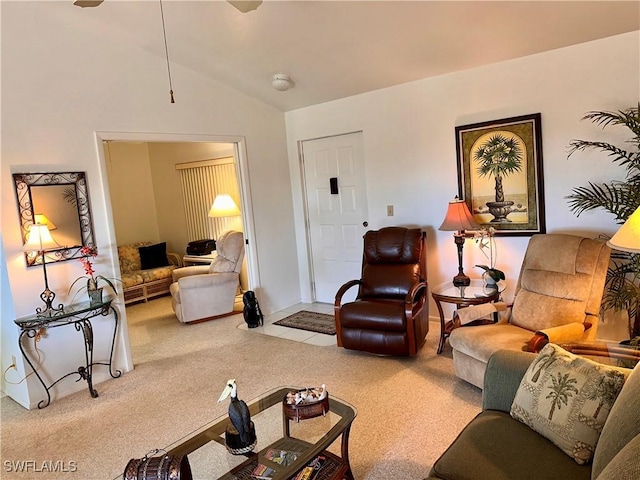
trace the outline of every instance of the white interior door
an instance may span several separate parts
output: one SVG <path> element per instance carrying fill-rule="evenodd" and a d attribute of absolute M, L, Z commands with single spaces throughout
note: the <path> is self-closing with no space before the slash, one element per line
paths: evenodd
<path fill-rule="evenodd" d="M 347 281 L 360 278 L 362 260 L 363 236 L 367 229 L 367 207 L 362 140 L 362 132 L 354 133 L 302 142 L 302 157 L 306 194 L 313 288 L 316 302 L 333 303 L 338 288 Z M 354 298 L 358 288 L 354 288 L 349 291 L 348 299 Z M 332 191 L 331 186 L 332 180 L 337 188 Z"/>

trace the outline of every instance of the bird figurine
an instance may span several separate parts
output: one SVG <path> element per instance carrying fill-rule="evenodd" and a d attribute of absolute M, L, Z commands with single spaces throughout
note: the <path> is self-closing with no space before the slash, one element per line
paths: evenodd
<path fill-rule="evenodd" d="M 228 415 L 231 423 L 227 428 L 225 434 L 225 439 L 227 448 L 231 453 L 238 454 L 243 454 L 252 451 L 257 442 L 255 431 L 255 427 L 250 417 L 250 412 L 246 403 L 237 397 L 237 387 L 235 379 L 229 379 L 225 387 L 218 400 L 218 404 L 230 396 L 230 403 L 228 411 Z"/>

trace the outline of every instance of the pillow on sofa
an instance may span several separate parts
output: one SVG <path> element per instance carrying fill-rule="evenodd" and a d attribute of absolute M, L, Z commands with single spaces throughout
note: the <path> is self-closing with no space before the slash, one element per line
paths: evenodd
<path fill-rule="evenodd" d="M 511 416 L 525 424 L 554 443 L 579 464 L 586 464 L 592 459 L 598 439 L 610 410 L 622 388 L 630 371 L 606 365 L 575 355 L 550 342 L 542 349 L 525 374 L 516 393 L 511 409 Z"/>
<path fill-rule="evenodd" d="M 167 266 L 170 265 L 166 252 L 166 242 L 162 242 L 154 245 L 140 247 L 138 248 L 141 262 L 141 269 L 144 270 Z"/>

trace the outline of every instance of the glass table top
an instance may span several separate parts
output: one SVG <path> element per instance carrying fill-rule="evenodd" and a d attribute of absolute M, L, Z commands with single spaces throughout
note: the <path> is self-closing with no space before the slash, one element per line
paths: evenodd
<path fill-rule="evenodd" d="M 285 436 L 285 418 L 283 414 L 283 400 L 288 392 L 300 390 L 300 387 L 279 387 L 247 402 L 255 426 L 257 444 L 253 452 L 246 455 L 233 455 L 228 452 L 225 445 L 225 431 L 229 422 L 228 416 L 224 415 L 206 424 L 163 448 L 169 455 L 178 456 L 187 455 L 194 479 L 237 479 L 252 478 L 246 474 L 251 471 L 260 463 L 274 470 L 272 476 L 273 480 L 288 479 L 326 449 L 343 433 L 349 428 L 356 415 L 356 409 L 347 403 L 331 396 L 329 391 L 329 410 L 325 415 L 299 421 L 289 420 L 289 436 Z M 295 459 L 288 465 L 281 465 L 268 460 L 264 456 L 270 449 L 295 452 Z M 146 452 L 132 452 L 131 458 L 143 458 Z M 127 461 L 122 464 L 122 471 L 112 478 L 121 480 Z"/>
<path fill-rule="evenodd" d="M 442 283 L 433 288 L 432 293 L 444 297 L 455 299 L 476 299 L 497 296 L 498 292 L 495 288 L 487 287 L 481 279 L 472 279 L 470 285 L 465 287 L 455 287 L 451 281 L 449 281 Z"/>

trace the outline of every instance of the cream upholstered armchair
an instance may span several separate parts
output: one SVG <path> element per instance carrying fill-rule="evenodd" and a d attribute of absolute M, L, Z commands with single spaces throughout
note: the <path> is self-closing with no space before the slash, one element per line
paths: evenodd
<path fill-rule="evenodd" d="M 230 231 L 223 232 L 216 242 L 216 249 L 217 255 L 209 266 L 192 266 L 180 268 L 173 271 L 173 282 L 170 287 L 173 310 L 180 321 L 186 323 L 193 323 L 232 313 L 239 282 L 239 276 L 244 256 L 244 238 L 242 232 Z"/>
<path fill-rule="evenodd" d="M 611 249 L 603 242 L 574 235 L 560 234 L 538 234 L 531 238 L 525 255 L 516 287 L 514 301 L 507 319 L 489 325 L 457 328 L 450 333 L 449 342 L 453 350 L 455 375 L 482 389 L 485 369 L 490 356 L 499 349 L 516 350 L 536 350 L 548 342 L 558 343 L 594 341 L 597 333 L 598 319 Z M 465 315 L 469 320 L 473 316 Z"/>

